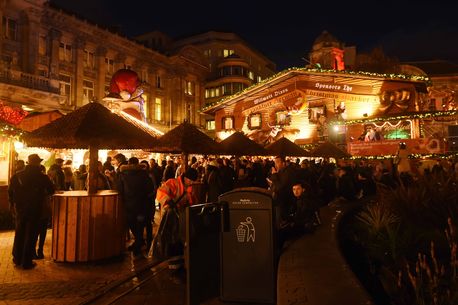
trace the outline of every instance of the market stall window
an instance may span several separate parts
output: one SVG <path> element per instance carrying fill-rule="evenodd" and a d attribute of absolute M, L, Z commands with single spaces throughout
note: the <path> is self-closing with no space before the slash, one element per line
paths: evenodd
<path fill-rule="evenodd" d="M 227 116 L 222 118 L 222 126 L 224 130 L 234 129 L 234 117 L 232 116 Z"/>
<path fill-rule="evenodd" d="M 248 128 L 253 130 L 254 129 L 260 129 L 262 124 L 262 117 L 260 113 L 255 113 L 257 114 L 253 114 L 249 115 L 248 120 Z"/>
<path fill-rule="evenodd" d="M 287 111 L 281 111 L 275 113 L 276 121 L 276 125 L 289 125 L 291 122 L 291 117 L 289 116 Z"/>

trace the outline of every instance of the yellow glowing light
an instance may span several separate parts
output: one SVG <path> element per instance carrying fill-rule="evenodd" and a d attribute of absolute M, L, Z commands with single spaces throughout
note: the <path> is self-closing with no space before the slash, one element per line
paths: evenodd
<path fill-rule="evenodd" d="M 14 141 L 14 147 L 16 151 L 21 150 L 24 148 L 24 143 L 19 141 Z"/>
<path fill-rule="evenodd" d="M 220 131 L 216 133 L 217 136 L 221 141 L 226 139 L 228 137 L 234 133 L 234 131 Z"/>

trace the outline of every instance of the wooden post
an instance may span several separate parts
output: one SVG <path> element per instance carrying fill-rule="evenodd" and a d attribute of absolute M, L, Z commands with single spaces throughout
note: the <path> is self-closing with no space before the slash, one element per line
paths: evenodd
<path fill-rule="evenodd" d="M 89 161 L 88 182 L 88 194 L 95 194 L 97 191 L 98 169 L 98 147 L 93 145 L 90 145 L 89 150 Z"/>

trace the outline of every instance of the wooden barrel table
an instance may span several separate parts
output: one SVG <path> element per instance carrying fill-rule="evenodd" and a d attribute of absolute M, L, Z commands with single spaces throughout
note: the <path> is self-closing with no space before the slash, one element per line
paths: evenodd
<path fill-rule="evenodd" d="M 125 249 L 125 226 L 124 215 L 120 200 L 117 191 L 103 190 L 94 194 L 88 195 L 87 191 L 68 191 L 53 195 L 52 236 L 52 257 L 55 261 L 62 262 L 84 262 L 100 260 L 120 255 Z"/>

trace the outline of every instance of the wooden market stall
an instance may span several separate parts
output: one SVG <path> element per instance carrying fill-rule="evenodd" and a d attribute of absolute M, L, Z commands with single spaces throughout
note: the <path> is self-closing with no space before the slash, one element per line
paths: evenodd
<path fill-rule="evenodd" d="M 100 191 L 96 189 L 98 149 L 131 149 L 152 148 L 156 142 L 155 134 L 142 125 L 126 119 L 121 115 L 111 111 L 100 103 L 90 103 L 65 116 L 54 121 L 28 134 L 24 138 L 28 146 L 55 148 L 89 149 L 89 162 L 88 191 L 68 191 L 57 194 L 53 197 L 53 224 L 52 257 L 55 261 L 64 262 L 87 262 L 116 256 L 121 254 L 124 250 L 125 226 L 123 207 L 116 191 Z"/>

